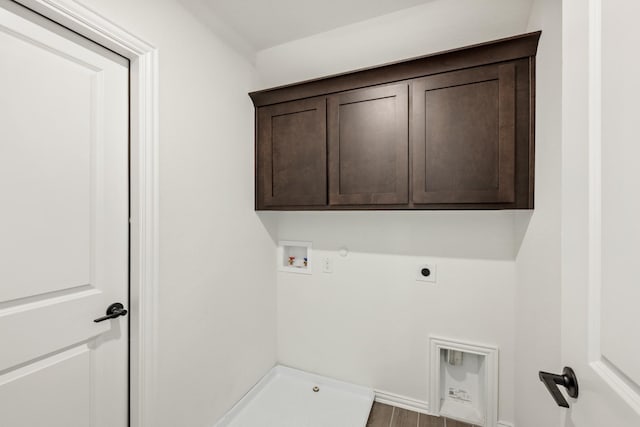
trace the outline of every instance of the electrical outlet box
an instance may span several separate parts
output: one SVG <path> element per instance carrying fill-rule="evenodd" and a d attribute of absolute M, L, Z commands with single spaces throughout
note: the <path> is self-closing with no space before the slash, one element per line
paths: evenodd
<path fill-rule="evenodd" d="M 436 282 L 436 264 L 422 264 L 417 267 L 416 272 L 416 280 L 418 281 L 434 283 Z"/>

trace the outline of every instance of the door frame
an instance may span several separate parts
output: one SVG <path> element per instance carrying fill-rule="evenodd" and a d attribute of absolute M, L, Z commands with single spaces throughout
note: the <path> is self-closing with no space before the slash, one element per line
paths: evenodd
<path fill-rule="evenodd" d="M 130 334 L 129 357 L 129 427 L 151 427 L 153 423 L 152 407 L 155 389 L 154 384 L 157 371 L 156 349 L 157 341 L 155 328 L 159 264 L 158 189 L 159 122 L 158 117 L 158 52 L 157 48 L 83 5 L 70 0 L 13 0 L 18 3 L 69 29 L 129 59 L 130 93 L 130 195 L 130 280 L 129 322 Z"/>

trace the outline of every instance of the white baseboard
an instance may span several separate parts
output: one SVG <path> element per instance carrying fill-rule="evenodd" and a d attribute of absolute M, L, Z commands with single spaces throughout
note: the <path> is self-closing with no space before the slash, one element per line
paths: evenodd
<path fill-rule="evenodd" d="M 431 415 L 435 415 L 429 411 L 429 404 L 427 401 L 423 401 L 396 394 L 379 390 L 375 390 L 375 401 L 381 403 L 409 410 L 415 412 Z M 503 421 L 499 421 L 495 427 L 515 427 L 513 423 Z"/>
<path fill-rule="evenodd" d="M 375 390 L 375 401 L 381 403 L 421 413 L 432 415 L 429 411 L 429 406 L 428 402 L 418 400 L 404 396 L 379 390 Z"/>

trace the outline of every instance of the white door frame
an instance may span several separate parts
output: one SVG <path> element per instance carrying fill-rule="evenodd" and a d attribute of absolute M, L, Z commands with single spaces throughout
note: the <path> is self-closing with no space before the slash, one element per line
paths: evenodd
<path fill-rule="evenodd" d="M 159 145 L 158 118 L 158 52 L 155 47 L 84 6 L 72 0 L 14 0 L 30 9 L 129 59 L 130 64 L 130 194 L 131 225 L 130 230 L 130 346 L 130 427 L 152 427 L 153 421 L 151 407 L 155 388 L 153 383 L 156 376 L 156 339 L 154 327 L 156 315 L 158 274 L 158 149 Z"/>

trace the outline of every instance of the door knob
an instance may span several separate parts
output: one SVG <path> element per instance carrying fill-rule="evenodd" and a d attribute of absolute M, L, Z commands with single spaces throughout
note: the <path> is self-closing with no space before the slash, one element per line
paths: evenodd
<path fill-rule="evenodd" d="M 112 304 L 107 308 L 105 316 L 95 319 L 94 322 L 98 323 L 110 319 L 114 319 L 120 316 L 125 316 L 128 312 L 121 303 L 116 302 Z"/>
<path fill-rule="evenodd" d="M 565 367 L 561 375 L 539 371 L 539 379 L 543 382 L 558 406 L 562 407 L 569 408 L 569 404 L 557 386 L 560 385 L 566 388 L 569 396 L 577 399 L 579 392 L 577 377 L 571 367 Z"/>

